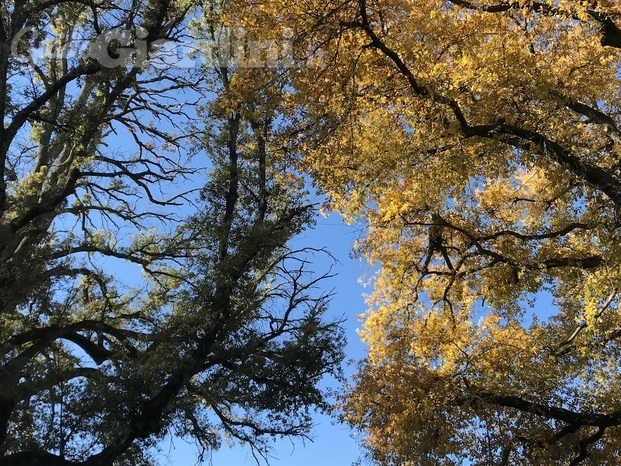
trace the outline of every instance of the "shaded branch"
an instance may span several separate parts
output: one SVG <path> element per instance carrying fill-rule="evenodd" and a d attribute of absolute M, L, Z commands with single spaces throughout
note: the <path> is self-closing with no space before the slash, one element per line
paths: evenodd
<path fill-rule="evenodd" d="M 471 403 L 475 405 L 482 402 L 492 405 L 515 409 L 526 413 L 530 413 L 546 419 L 552 419 L 564 422 L 571 425 L 590 426 L 605 428 L 621 425 L 621 411 L 616 411 L 609 414 L 597 413 L 586 413 L 573 411 L 565 408 L 529 401 L 521 397 L 508 395 L 500 395 L 484 390 L 479 390 L 474 392 L 473 397 L 460 400 L 461 404 Z"/>

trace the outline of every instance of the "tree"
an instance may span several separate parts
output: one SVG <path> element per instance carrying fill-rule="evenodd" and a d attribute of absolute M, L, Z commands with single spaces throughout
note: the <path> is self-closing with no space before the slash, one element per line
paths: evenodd
<path fill-rule="evenodd" d="M 321 45 L 324 65 L 295 74 L 301 147 L 307 168 L 330 198 L 330 207 L 367 222 L 368 232 L 359 244 L 359 253 L 380 266 L 362 336 L 370 348 L 354 382 L 342 399 L 343 418 L 362 432 L 371 458 L 379 464 L 561 464 L 618 464 L 621 429 L 619 278 L 620 264 L 618 208 L 621 204 L 619 83 L 621 36 L 621 8 L 613 1 L 525 1 L 479 0 L 379 1 L 358 0 L 338 2 L 301 2 L 285 11 L 276 0 L 262 6 L 287 21 L 298 43 Z"/>
<path fill-rule="evenodd" d="M 191 105 L 202 89 L 203 73 L 185 73 L 161 65 L 150 67 L 147 60 L 156 60 L 164 40 L 181 40 L 195 5 L 186 1 L 96 2 L 62 1 L 5 2 L 0 13 L 0 107 L 4 123 L 0 135 L 0 448 L 0 465 L 72 465 L 151 464 L 150 449 L 169 432 L 194 438 L 204 450 L 218 447 L 224 435 L 250 444 L 256 454 L 265 454 L 266 440 L 275 435 L 305 435 L 310 425 L 309 409 L 326 405 L 318 383 L 324 374 L 336 374 L 343 344 L 338 324 L 322 318 L 329 296 L 316 288 L 327 275 L 312 276 L 308 270 L 308 252 L 289 250 L 287 240 L 311 224 L 312 210 L 287 158 L 273 156 L 271 139 L 278 110 L 256 92 L 252 113 L 246 101 L 233 100 L 224 88 L 220 99 L 201 114 L 214 130 L 203 138 Z M 206 152 L 211 156 L 211 173 L 195 204 L 192 192 L 179 192 L 178 183 L 205 173 L 183 158 L 183 147 L 194 144 L 196 159 Z M 126 129 L 136 149 L 123 149 L 115 137 Z M 139 266 L 144 276 L 124 279 L 130 263 Z"/>

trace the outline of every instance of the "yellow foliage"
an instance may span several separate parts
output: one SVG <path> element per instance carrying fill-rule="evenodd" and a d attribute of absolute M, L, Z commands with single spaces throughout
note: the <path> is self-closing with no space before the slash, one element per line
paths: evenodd
<path fill-rule="evenodd" d="M 620 348 L 616 332 L 621 324 L 616 308 L 620 250 L 617 209 L 621 206 L 619 93 L 621 10 L 616 2 L 456 0 L 392 0 L 331 2 L 266 0 L 260 3 L 237 3 L 229 21 L 258 28 L 263 37 L 275 37 L 290 30 L 299 67 L 289 71 L 290 91 L 283 99 L 283 110 L 297 138 L 291 148 L 301 155 L 301 164 L 328 197 L 327 206 L 369 226 L 356 251 L 380 267 L 361 336 L 370 348 L 355 384 L 344 398 L 343 417 L 362 431 L 371 454 L 381 464 L 461 464 L 461 460 L 482 464 L 568 464 L 577 457 L 578 444 L 596 433 L 593 427 L 577 425 L 571 433 L 560 433 L 569 422 L 519 403 L 562 408 L 581 415 L 592 409 L 604 415 L 620 409 L 621 385 L 605 383 L 619 378 Z M 587 447 L 600 464 L 617 464 L 619 429 L 610 427 Z M 311 49 L 322 51 L 322 62 L 303 62 Z M 551 295 L 551 304 L 541 305 L 543 292 Z"/>
<path fill-rule="evenodd" d="M 291 146 L 328 200 L 327 206 L 369 226 L 356 251 L 380 267 L 361 336 L 370 349 L 355 382 L 343 399 L 343 418 L 362 431 L 371 455 L 381 464 L 544 464 L 569 464 L 578 460 L 581 441 L 597 464 L 618 464 L 619 423 L 606 427 L 601 435 L 580 416 L 594 411 L 604 416 L 620 410 L 621 384 L 607 382 L 619 379 L 621 320 L 617 307 L 621 254 L 618 213 L 621 206 L 621 120 L 619 106 L 621 52 L 621 8 L 616 1 L 381 0 L 333 2 L 265 0 L 259 4 L 239 2 L 230 16 L 272 37 L 290 30 L 298 61 L 319 47 L 322 62 L 301 62 L 289 75 L 291 91 L 282 102 L 297 141 Z M 576 414 L 576 424 L 542 407 L 561 408 Z"/>

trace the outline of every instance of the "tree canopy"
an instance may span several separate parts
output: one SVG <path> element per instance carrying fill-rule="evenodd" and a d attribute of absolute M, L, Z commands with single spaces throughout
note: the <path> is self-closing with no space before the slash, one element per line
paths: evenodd
<path fill-rule="evenodd" d="M 0 110 L 4 124 L 0 130 L 0 463 L 4 465 L 71 465 L 152 464 L 152 448 L 168 433 L 194 439 L 205 453 L 229 437 L 250 445 L 255 456 L 265 455 L 267 442 L 274 436 L 304 436 L 309 432 L 312 409 L 328 407 L 319 383 L 325 374 L 338 374 L 343 342 L 339 324 L 323 317 L 330 294 L 320 284 L 330 273 L 311 274 L 309 257 L 322 251 L 292 250 L 287 242 L 313 222 L 314 211 L 290 157 L 277 154 L 272 143 L 280 111 L 260 85 L 240 98 L 228 89 L 236 67 L 224 63 L 187 70 L 166 66 L 165 44 L 188 37 L 198 4 L 184 1 L 104 2 L 18 0 L 3 3 L 0 13 Z M 270 69 L 256 70 L 257 79 L 265 79 Z"/>
<path fill-rule="evenodd" d="M 621 172 L 621 7 L 614 0 L 419 0 L 280 0 L 104 2 L 15 0 L 2 5 L 0 28 L 0 171 L 0 351 L 0 461 L 4 464 L 135 464 L 148 461 L 148 448 L 169 431 L 194 437 L 205 449 L 217 447 L 223 432 L 251 444 L 260 455 L 265 435 L 304 435 L 310 423 L 309 407 L 326 405 L 317 384 L 323 374 L 335 373 L 343 352 L 338 325 L 322 318 L 328 296 L 321 291 L 321 278 L 307 275 L 305 252 L 289 250 L 287 241 L 312 222 L 312 208 L 305 192 L 306 175 L 327 199 L 325 206 L 367 226 L 355 252 L 379 267 L 361 335 L 370 350 L 338 404 L 342 418 L 360 433 L 371 463 L 404 465 L 473 464 L 618 464 L 621 454 L 621 316 L 619 312 Z M 210 64 L 188 72 L 149 62 L 165 39 L 180 41 L 194 32 L 207 41 Z M 107 261 L 137 264 L 144 272 L 140 287 L 122 286 Z M 116 146 L 113 139 L 124 130 L 134 141 L 135 151 Z M 196 160 L 208 155 L 208 181 L 195 182 L 204 172 Z M 46 49 L 41 60 L 25 60 L 28 51 Z M 76 41 L 91 44 L 87 54 L 74 53 Z M 141 40 L 144 53 L 126 51 Z"/>
<path fill-rule="evenodd" d="M 384 464 L 618 464 L 621 426 L 619 289 L 620 126 L 621 9 L 616 2 L 596 1 L 360 1 L 325 3 L 316 10 L 314 42 L 323 44 L 324 65 L 299 81 L 306 116 L 315 126 L 304 143 L 305 164 L 330 198 L 330 206 L 367 223 L 368 229 L 357 251 L 379 266 L 362 335 L 370 350 L 342 401 L 342 417 L 361 433 L 372 460 Z"/>

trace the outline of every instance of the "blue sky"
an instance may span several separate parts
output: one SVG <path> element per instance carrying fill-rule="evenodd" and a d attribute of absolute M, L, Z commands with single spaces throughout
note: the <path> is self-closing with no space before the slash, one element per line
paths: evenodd
<path fill-rule="evenodd" d="M 334 288 L 334 295 L 329 310 L 328 317 L 337 319 L 342 317 L 346 319 L 344 325 L 348 342 L 346 350 L 346 360 L 357 360 L 365 356 L 365 348 L 355 331 L 363 324 L 357 317 L 366 310 L 363 294 L 371 291 L 360 284 L 359 278 L 372 272 L 370 268 L 363 260 L 350 258 L 350 254 L 354 240 L 361 235 L 358 227 L 344 224 L 339 215 L 333 213 L 328 218 L 318 217 L 318 224 L 295 239 L 293 246 L 300 247 L 324 247 L 339 261 L 332 269 L 338 275 L 324 283 L 330 289 Z M 273 456 L 270 460 L 271 466 L 315 466 L 319 464 L 326 466 L 348 466 L 359 458 L 359 449 L 348 428 L 329 416 L 316 414 L 315 419 L 315 426 L 310 435 L 314 441 L 289 440 L 285 439 L 274 444 Z M 160 464 L 174 466 L 191 466 L 197 463 L 197 453 L 194 447 L 180 439 L 162 443 L 162 451 L 157 458 Z M 236 445 L 231 448 L 224 441 L 222 448 L 213 454 L 206 464 L 217 466 L 250 466 L 256 463 L 247 446 Z M 332 262 L 326 258 L 318 258 L 313 269 L 318 273 L 325 272 Z M 355 368 L 355 363 L 345 364 L 345 374 L 351 376 Z M 333 388 L 338 388 L 338 383 L 331 381 L 325 382 Z"/>

